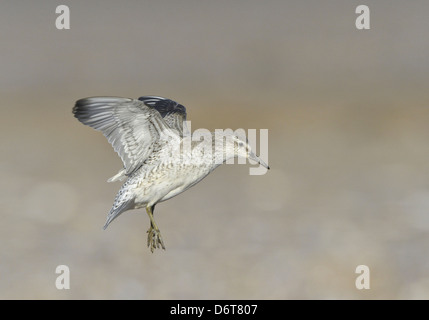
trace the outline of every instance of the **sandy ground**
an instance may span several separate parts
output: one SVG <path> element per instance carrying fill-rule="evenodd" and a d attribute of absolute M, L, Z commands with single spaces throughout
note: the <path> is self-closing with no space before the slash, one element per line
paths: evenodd
<path fill-rule="evenodd" d="M 400 299 L 429 298 L 429 75 L 428 2 L 379 1 L 371 5 L 371 30 L 359 31 L 354 26 L 356 2 L 338 1 L 269 1 L 182 1 L 126 2 L 119 6 L 113 1 L 70 2 L 71 30 L 55 29 L 55 2 L 7 1 L 0 5 L 1 68 L 0 79 L 1 220 L 0 227 L 0 299 Z M 146 246 L 146 231 L 150 223 L 143 209 L 126 212 L 105 231 L 101 230 L 120 183 L 105 183 L 123 165 L 102 134 L 80 124 L 70 113 L 76 99 L 98 94 L 135 97 L 152 94 L 173 98 L 186 106 L 193 128 L 269 129 L 269 173 L 259 176 L 249 175 L 250 165 L 224 165 L 187 192 L 157 206 L 155 215 L 168 250 L 151 253 Z M 365 264 L 370 270 L 370 290 L 356 290 L 356 266 Z M 56 266 L 67 265 L 70 270 L 70 290 L 56 290 Z"/>

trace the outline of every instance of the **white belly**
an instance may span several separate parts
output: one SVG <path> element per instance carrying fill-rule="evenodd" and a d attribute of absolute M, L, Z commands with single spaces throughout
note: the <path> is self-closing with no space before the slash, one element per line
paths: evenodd
<path fill-rule="evenodd" d="M 173 187 L 166 195 L 161 198 L 159 202 L 161 202 L 169 199 L 185 191 L 196 184 L 204 178 L 210 173 L 210 170 L 204 169 L 202 169 L 196 178 L 195 175 L 189 175 L 187 179 L 185 179 L 178 185 Z"/>

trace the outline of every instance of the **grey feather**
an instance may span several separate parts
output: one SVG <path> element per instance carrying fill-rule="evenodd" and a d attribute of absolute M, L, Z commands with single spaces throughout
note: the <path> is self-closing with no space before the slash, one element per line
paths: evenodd
<path fill-rule="evenodd" d="M 138 100 L 118 97 L 93 97 L 82 99 L 77 101 L 73 109 L 74 116 L 82 123 L 102 132 L 122 159 L 124 166 L 126 175 L 129 175 L 139 168 L 152 152 L 155 145 L 159 139 L 162 131 L 171 131 L 168 125 L 163 119 L 160 113 L 153 107 Z"/>

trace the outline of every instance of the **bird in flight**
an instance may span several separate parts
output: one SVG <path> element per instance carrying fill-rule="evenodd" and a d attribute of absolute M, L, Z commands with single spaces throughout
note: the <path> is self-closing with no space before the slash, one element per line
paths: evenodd
<path fill-rule="evenodd" d="M 104 229 L 116 218 L 125 211 L 133 209 L 145 208 L 150 220 L 150 225 L 148 232 L 147 244 L 151 251 L 165 247 L 160 231 L 153 217 L 155 205 L 160 202 L 167 200 L 183 192 L 200 181 L 221 164 L 229 159 L 237 157 L 250 158 L 268 169 L 268 165 L 261 159 L 253 153 L 247 140 L 239 137 L 233 133 L 228 133 L 220 136 L 213 133 L 203 136 L 203 140 L 194 141 L 186 125 L 186 108 L 175 101 L 157 96 L 144 96 L 137 99 L 117 97 L 91 97 L 78 100 L 73 109 L 74 116 L 82 123 L 102 132 L 122 159 L 123 167 L 117 174 L 107 181 L 125 181 L 116 196 L 107 218 Z"/>

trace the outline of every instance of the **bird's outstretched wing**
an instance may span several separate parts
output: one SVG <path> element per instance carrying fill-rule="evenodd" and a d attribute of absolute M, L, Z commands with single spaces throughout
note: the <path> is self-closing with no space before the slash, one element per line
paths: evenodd
<path fill-rule="evenodd" d="M 142 101 L 146 106 L 154 108 L 160 113 L 163 119 L 171 129 L 175 130 L 178 134 L 178 135 L 182 137 L 190 134 L 188 129 L 186 125 L 186 108 L 182 105 L 172 100 L 165 98 L 157 96 L 143 96 L 137 99 Z"/>
<path fill-rule="evenodd" d="M 169 127 L 163 119 L 159 111 L 151 105 L 139 100 L 117 97 L 91 97 L 78 100 L 73 109 L 74 116 L 82 123 L 102 132 L 122 159 L 124 166 L 125 174 L 129 175 L 139 168 L 152 152 L 155 144 L 163 133 L 170 134 L 172 133 Z"/>

